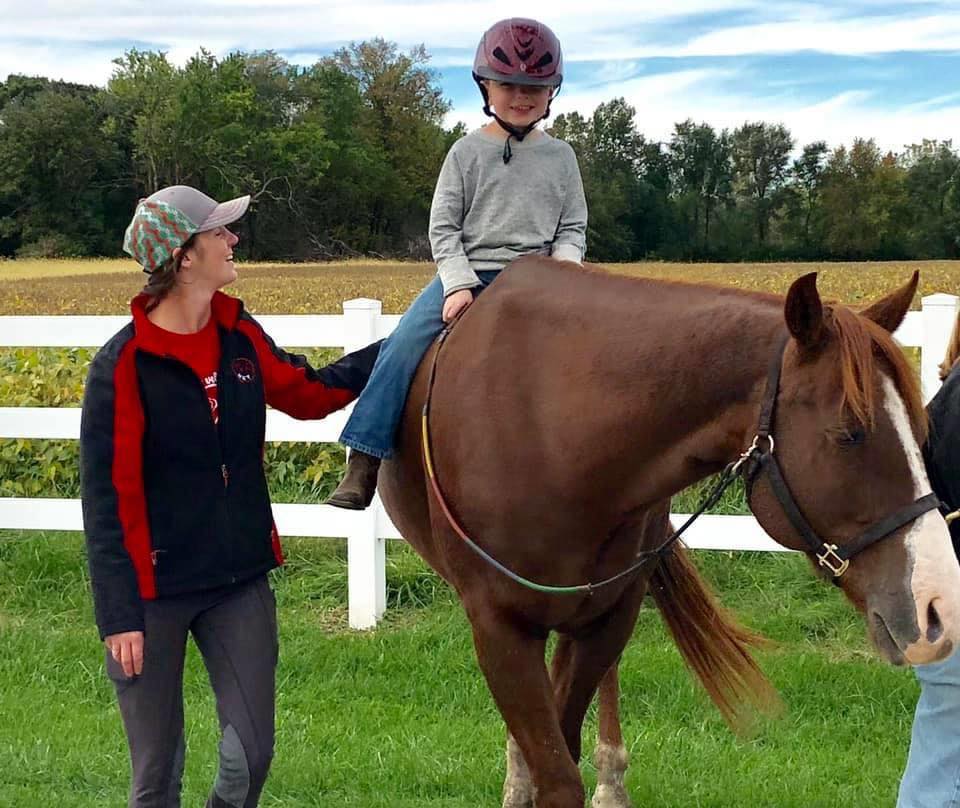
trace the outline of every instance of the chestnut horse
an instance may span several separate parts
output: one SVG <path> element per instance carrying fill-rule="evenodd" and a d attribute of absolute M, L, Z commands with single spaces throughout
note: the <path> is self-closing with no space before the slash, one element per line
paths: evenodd
<path fill-rule="evenodd" d="M 509 731 L 505 807 L 582 808 L 586 796 L 578 767 L 583 717 L 601 682 L 598 807 L 630 805 L 621 780 L 627 762 L 616 719 L 616 663 L 632 632 L 643 596 L 650 589 L 685 657 L 727 718 L 735 723 L 753 698 L 761 704 L 775 697 L 747 650 L 753 637 L 719 612 L 679 544 L 608 585 L 563 594 L 546 593 L 517 583 L 470 548 L 461 531 L 512 573 L 549 587 L 602 581 L 631 567 L 641 552 L 660 547 L 669 533 L 669 497 L 749 452 L 750 507 L 763 528 L 782 545 L 809 553 L 819 573 L 831 576 L 864 615 L 877 650 L 892 663 L 941 660 L 951 652 L 960 633 L 960 574 L 944 521 L 934 507 L 920 452 L 926 421 L 914 373 L 891 337 L 914 297 L 918 277 L 858 314 L 843 306 L 822 304 L 812 274 L 795 281 L 786 297 L 705 286 L 627 278 L 538 256 L 519 259 L 479 297 L 449 334 L 438 357 L 429 351 L 410 391 L 395 458 L 380 469 L 380 493 L 390 516 L 408 542 L 456 589 L 471 623 L 478 662 Z M 441 491 L 433 490 L 421 448 L 421 413 L 432 372 L 429 427 L 433 440 L 432 469 Z M 550 674 L 543 659 L 549 633 L 560 634 Z"/>

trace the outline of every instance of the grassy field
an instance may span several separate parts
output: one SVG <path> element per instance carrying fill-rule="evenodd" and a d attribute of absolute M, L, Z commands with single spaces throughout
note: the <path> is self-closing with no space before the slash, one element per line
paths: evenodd
<path fill-rule="evenodd" d="M 622 666 L 625 736 L 633 761 L 626 782 L 636 805 L 669 808 L 773 808 L 893 805 L 906 751 L 917 688 L 911 671 L 883 666 L 867 648 L 862 621 L 835 589 L 814 581 L 804 560 L 789 554 L 699 554 L 698 560 L 726 604 L 777 644 L 759 656 L 788 708 L 780 719 L 763 721 L 751 738 L 735 739 L 687 673 L 653 610 L 645 609 Z M 339 541 L 289 540 L 287 567 L 274 575 L 281 617 L 277 757 L 262 805 L 364 808 L 461 808 L 498 805 L 503 772 L 503 728 L 475 663 L 467 624 L 453 595 L 411 551 L 396 542 L 389 549 L 387 621 L 376 632 L 358 633 L 346 629 L 346 551 Z M 121 806 L 125 801 L 128 767 L 122 730 L 95 633 L 80 536 L 73 534 L 0 533 L 0 808 Z M 382 299 L 388 312 L 403 311 L 434 271 L 427 264 L 351 263 L 324 265 L 243 265 L 235 291 L 258 313 L 337 312 L 343 299 L 364 296 Z M 914 268 L 921 269 L 923 294 L 960 289 L 960 263 L 930 262 L 914 264 L 621 265 L 611 271 L 710 282 L 783 292 L 797 275 L 818 269 L 824 294 L 852 303 L 862 303 L 905 281 Z M 0 262 L 0 314 L 122 313 L 143 279 L 130 262 Z M 77 406 L 89 350 L 0 350 L 0 406 Z M 0 495 L 77 496 L 75 441 L 0 440 Z M 343 467 L 339 448 L 279 443 L 268 448 L 271 493 L 277 501 L 316 501 L 325 495 Z M 192 651 L 187 672 L 188 746 L 184 806 L 202 805 L 215 762 L 216 721 L 202 665 Z M 587 725 L 583 773 L 592 785 L 593 713 Z M 716 511 L 742 511 L 742 496 L 732 491 Z M 674 507 L 689 510 L 692 493 Z M 313 352 L 313 361 L 324 362 L 330 353 Z"/>
<path fill-rule="evenodd" d="M 360 296 L 382 299 L 385 313 L 402 313 L 435 271 L 429 263 L 385 262 L 342 262 L 326 264 L 241 264 L 239 280 L 230 288 L 255 313 L 340 313 L 342 301 Z M 920 294 L 960 291 L 960 262 L 929 261 L 925 262 L 844 263 L 681 264 L 647 263 L 605 265 L 611 271 L 629 275 L 721 284 L 784 294 L 793 280 L 806 272 L 818 271 L 821 294 L 854 305 L 865 303 L 907 281 L 914 269 L 921 272 Z M 132 261 L 0 261 L 0 314 L 114 314 L 127 312 L 129 299 L 142 287 L 144 278 Z"/>
<path fill-rule="evenodd" d="M 663 808 L 829 808 L 892 805 L 906 752 L 916 687 L 910 671 L 882 666 L 866 648 L 862 623 L 834 588 L 815 581 L 801 558 L 777 554 L 701 554 L 697 560 L 744 621 L 777 642 L 759 658 L 787 705 L 781 718 L 762 721 L 752 738 L 734 738 L 687 672 L 653 609 L 645 609 L 622 665 L 624 734 L 632 759 L 626 782 L 636 805 Z M 345 554 L 340 542 L 288 541 L 289 565 L 274 576 L 281 621 L 277 754 L 263 806 L 370 808 L 468 808 L 498 805 L 503 773 L 503 728 L 475 663 L 467 624 L 450 591 L 406 548 L 395 543 L 389 551 L 387 622 L 374 633 L 349 632 L 345 624 Z M 0 807 L 23 808 L 51 805 L 89 808 L 124 805 L 128 768 L 121 726 L 93 626 L 80 538 L 69 534 L 30 535 L 0 532 Z M 216 720 L 202 665 L 191 649 L 186 682 L 188 758 L 184 806 L 201 806 L 215 766 Z M 591 760 L 597 721 L 591 712 L 585 732 L 584 776 L 590 785 L 596 780 Z"/>
<path fill-rule="evenodd" d="M 8 260 L 0 259 L 0 282 L 11 280 L 21 280 L 121 273 L 127 275 L 140 269 L 132 258 L 101 258 L 99 259 L 26 259 Z M 353 260 L 323 263 L 323 267 L 350 267 L 403 266 L 405 262 L 366 259 L 362 261 Z M 241 265 L 245 269 L 255 269 L 288 266 L 309 266 L 302 264 L 277 264 L 273 262 L 246 262 Z"/>

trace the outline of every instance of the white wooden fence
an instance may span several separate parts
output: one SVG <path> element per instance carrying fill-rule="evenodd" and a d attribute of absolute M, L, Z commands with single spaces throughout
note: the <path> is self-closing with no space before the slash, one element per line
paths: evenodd
<path fill-rule="evenodd" d="M 384 540 L 402 538 L 376 498 L 372 507 L 361 513 L 312 504 L 275 504 L 274 511 L 280 535 L 348 539 L 349 623 L 354 628 L 372 628 L 384 613 L 386 593 Z M 277 343 L 289 347 L 340 347 L 350 352 L 390 333 L 400 317 L 382 315 L 380 300 L 357 299 L 343 302 L 343 315 L 297 315 L 263 316 L 258 318 Z M 130 319 L 124 316 L 0 316 L 0 347 L 99 347 Z M 941 361 L 956 316 L 960 299 L 953 295 L 936 294 L 923 298 L 921 311 L 910 312 L 895 337 L 904 345 L 921 347 L 921 378 L 925 401 L 931 397 L 938 387 L 937 365 Z M 0 498 L 0 529 L 29 530 L 82 530 L 81 504 L 76 499 Z M 687 542 L 691 547 L 724 550 L 783 550 L 764 533 L 752 516 L 707 516 L 700 519 L 687 534 Z M 14 408 L 0 408 L 0 438 L 79 439 L 80 408 Z M 275 410 L 269 410 L 265 435 L 268 441 L 335 442 L 350 410 L 338 413 L 318 422 L 299 422 Z"/>

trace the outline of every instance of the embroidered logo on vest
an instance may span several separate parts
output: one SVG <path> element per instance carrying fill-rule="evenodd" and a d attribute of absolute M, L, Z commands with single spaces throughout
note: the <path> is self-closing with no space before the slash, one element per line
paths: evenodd
<path fill-rule="evenodd" d="M 251 383 L 256 377 L 256 368 L 253 362 L 249 358 L 241 357 L 233 360 L 231 367 L 232 371 L 240 383 Z"/>

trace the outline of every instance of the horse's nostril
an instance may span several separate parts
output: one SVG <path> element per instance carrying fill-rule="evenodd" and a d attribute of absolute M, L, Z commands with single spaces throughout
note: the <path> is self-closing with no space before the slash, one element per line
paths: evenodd
<path fill-rule="evenodd" d="M 940 639 L 944 632 L 943 626 L 938 612 L 932 600 L 928 605 L 927 610 L 927 621 L 926 638 L 928 642 L 935 643 Z"/>

